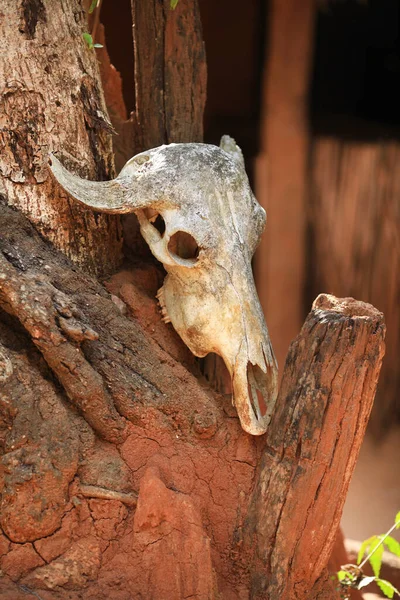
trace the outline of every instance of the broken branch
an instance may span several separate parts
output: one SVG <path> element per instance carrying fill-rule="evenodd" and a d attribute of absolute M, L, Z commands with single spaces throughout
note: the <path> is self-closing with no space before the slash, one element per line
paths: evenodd
<path fill-rule="evenodd" d="M 299 600 L 312 598 L 310 591 L 326 567 L 332 551 L 350 481 L 364 435 L 374 397 L 383 355 L 385 327 L 382 314 L 371 305 L 348 298 L 340 300 L 328 295 L 320 295 L 316 300 L 299 335 L 290 347 L 277 404 L 270 426 L 248 517 L 247 529 L 249 548 L 254 547 L 252 577 L 252 598 Z"/>

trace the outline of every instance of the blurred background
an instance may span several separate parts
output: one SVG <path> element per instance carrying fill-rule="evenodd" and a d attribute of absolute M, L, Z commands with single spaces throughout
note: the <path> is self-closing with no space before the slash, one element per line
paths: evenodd
<path fill-rule="evenodd" d="M 323 292 L 370 302 L 385 314 L 387 329 L 387 349 L 369 428 L 352 483 L 342 522 L 345 537 L 361 540 L 389 529 L 400 506 L 400 365 L 400 0 L 234 0 L 199 0 L 207 58 L 208 78 L 204 141 L 217 144 L 225 132 L 234 137 L 245 153 L 246 165 L 257 198 L 268 211 L 267 228 L 255 259 L 255 273 L 259 293 L 281 372 L 290 341 L 297 335 L 316 295 Z M 103 2 L 100 17 L 104 26 L 107 50 L 112 64 L 120 74 L 125 107 L 113 107 L 126 117 L 135 107 L 133 53 L 125 50 L 132 47 L 132 25 L 129 0 L 120 0 L 117 12 L 112 2 Z"/>

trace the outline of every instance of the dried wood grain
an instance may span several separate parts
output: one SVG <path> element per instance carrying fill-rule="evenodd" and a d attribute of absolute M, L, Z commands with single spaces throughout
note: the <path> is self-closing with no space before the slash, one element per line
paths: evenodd
<path fill-rule="evenodd" d="M 324 572 L 333 548 L 347 491 L 371 411 L 384 349 L 385 328 L 382 314 L 370 305 L 347 298 L 338 300 L 332 296 L 319 295 L 297 339 L 291 345 L 287 359 L 275 413 L 271 423 L 247 522 L 248 542 L 254 549 L 252 584 L 252 598 L 274 600 L 278 598 L 305 600 L 314 597 L 310 591 Z"/>
<path fill-rule="evenodd" d="M 206 96 L 206 71 L 205 54 L 198 2 L 179 2 L 175 10 L 171 10 L 169 0 L 158 2 L 143 2 L 139 0 L 131 0 L 133 23 L 133 34 L 135 54 L 135 73 L 136 117 L 138 125 L 138 151 L 173 142 L 202 142 L 203 132 L 203 115 Z"/>

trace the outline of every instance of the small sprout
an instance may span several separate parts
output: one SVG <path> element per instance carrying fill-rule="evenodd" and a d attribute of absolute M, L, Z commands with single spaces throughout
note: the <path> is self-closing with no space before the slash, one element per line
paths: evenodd
<path fill-rule="evenodd" d="M 84 32 L 82 35 L 83 38 L 86 43 L 89 50 L 91 50 L 94 48 L 100 48 L 104 47 L 102 45 L 97 43 L 93 43 L 93 39 L 90 33 Z"/>
<path fill-rule="evenodd" d="M 100 2 L 100 0 L 92 0 L 89 10 L 89 14 L 92 14 L 97 7 L 99 6 Z"/>
<path fill-rule="evenodd" d="M 344 570 L 341 570 L 337 572 L 337 577 L 340 582 L 343 582 L 348 580 L 352 582 L 355 580 L 355 576 L 349 572 L 348 572 Z"/>
<path fill-rule="evenodd" d="M 394 525 L 384 534 L 379 536 L 375 535 L 364 541 L 361 545 L 357 560 L 358 565 L 344 565 L 337 573 L 337 577 L 347 600 L 350 596 L 348 590 L 352 588 L 362 589 L 375 581 L 383 593 L 387 598 L 392 599 L 395 594 L 400 597 L 400 592 L 389 582 L 379 578 L 384 549 L 384 546 L 396 556 L 400 556 L 400 543 L 389 535 L 396 528 L 400 528 L 400 512 L 396 515 Z M 366 577 L 362 571 L 362 567 L 369 561 L 375 576 Z M 364 559 L 365 553 L 367 555 Z"/>
<path fill-rule="evenodd" d="M 355 565 L 349 564 L 342 566 L 340 571 L 337 572 L 337 577 L 340 583 L 343 587 L 347 587 L 356 588 L 363 577 L 363 572 Z"/>
<path fill-rule="evenodd" d="M 92 37 L 89 33 L 85 32 L 82 35 L 82 36 L 88 47 L 88 49 L 93 49 L 94 45 L 93 46 L 93 41 Z"/>
<path fill-rule="evenodd" d="M 371 546 L 370 550 L 370 554 L 369 561 L 373 570 L 375 577 L 379 577 L 382 562 L 384 547 L 382 543 L 382 536 L 377 536 L 377 538 Z"/>
<path fill-rule="evenodd" d="M 365 554 L 369 548 L 376 537 L 377 536 L 371 536 L 371 537 L 363 541 L 360 547 L 360 548 L 357 559 L 358 566 L 361 562 Z"/>

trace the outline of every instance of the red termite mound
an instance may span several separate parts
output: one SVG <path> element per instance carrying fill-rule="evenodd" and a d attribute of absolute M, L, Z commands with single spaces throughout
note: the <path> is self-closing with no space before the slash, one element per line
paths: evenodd
<path fill-rule="evenodd" d="M 289 353 L 278 402 L 269 433 L 257 439 L 242 432 L 230 398 L 216 395 L 192 373 L 197 367 L 169 325 L 162 323 L 155 299 L 146 292 L 145 285 L 156 286 L 158 276 L 153 267 L 130 271 L 106 284 L 113 295 L 47 245 L 19 213 L 2 206 L 1 221 L 0 304 L 4 311 L 0 324 L 2 363 L 2 397 L 3 489 L 1 511 L 1 599 L 24 598 L 29 590 L 47 599 L 201 598 L 311 598 L 314 585 L 324 587 L 324 571 L 332 550 L 345 495 L 371 407 L 383 351 L 383 316 L 370 306 L 348 299 L 340 302 L 321 295 Z M 146 332 L 155 329 L 151 339 Z"/>
<path fill-rule="evenodd" d="M 193 360 L 170 326 L 163 323 L 155 301 L 142 286 L 158 282 L 155 268 L 130 270 L 131 283 L 126 273 L 108 284 L 109 289 L 120 294 L 121 300 L 107 293 L 95 280 L 71 267 L 64 258 L 49 249 L 20 215 L 4 207 L 1 230 L 10 232 L 2 244 L 3 252 L 10 238 L 19 251 L 6 250 L 1 272 L 6 277 L 1 294 L 2 305 L 7 309 L 7 298 L 13 298 L 14 307 L 1 326 L 4 361 L 3 394 L 7 401 L 3 433 L 4 449 L 4 487 L 1 516 L 2 535 L 2 571 L 10 580 L 6 588 L 14 599 L 21 585 L 40 591 L 43 598 L 72 598 L 78 589 L 80 598 L 106 598 L 111 590 L 121 588 L 116 598 L 129 598 L 133 588 L 137 597 L 213 597 L 216 580 L 222 597 L 236 598 L 241 586 L 248 588 L 247 568 L 240 551 L 242 528 L 260 454 L 262 440 L 243 434 L 230 399 L 216 396 L 176 359 L 185 361 L 194 370 Z M 153 328 L 153 340 L 145 333 Z M 20 350 L 29 342 L 29 352 Z M 32 336 L 32 341 L 27 340 L 26 329 Z M 46 363 L 39 352 L 46 352 Z M 86 391 L 83 398 L 78 385 Z"/>

